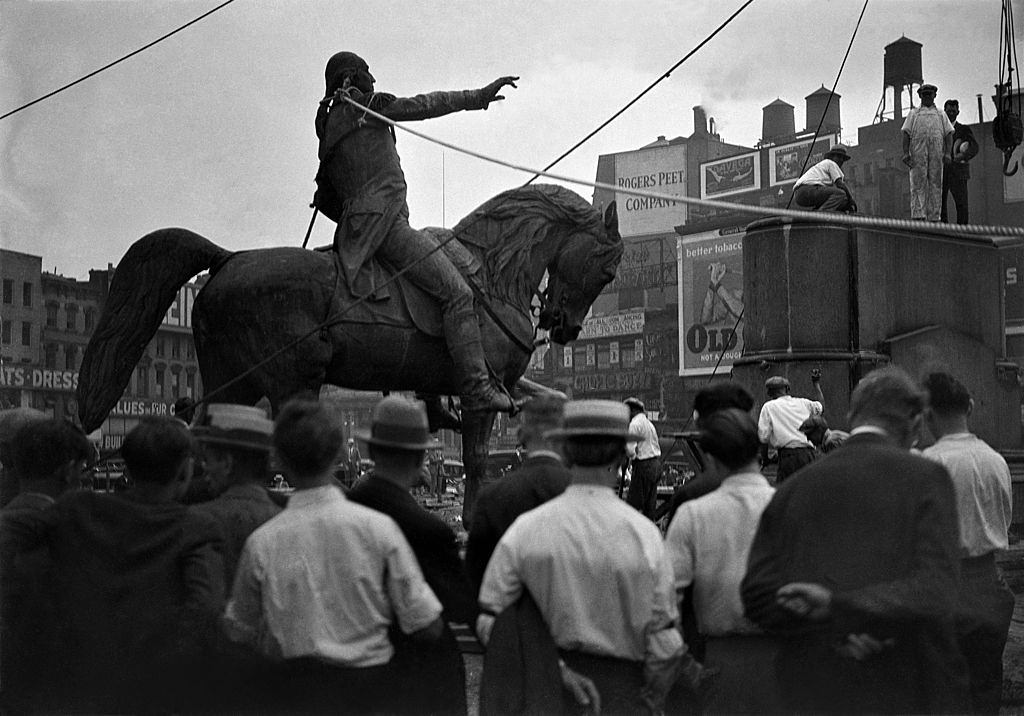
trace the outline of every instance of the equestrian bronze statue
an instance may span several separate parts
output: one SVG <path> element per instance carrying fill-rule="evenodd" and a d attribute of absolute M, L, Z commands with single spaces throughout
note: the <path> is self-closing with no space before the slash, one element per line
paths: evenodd
<path fill-rule="evenodd" d="M 446 340 L 445 319 L 439 302 L 378 257 L 366 259 L 367 275 L 372 278 L 372 292 L 365 295 L 346 281 L 344 261 L 334 252 L 287 247 L 231 252 L 186 229 L 160 229 L 135 242 L 118 265 L 102 315 L 84 355 L 78 389 L 80 417 L 85 430 L 97 429 L 122 395 L 138 362 L 182 284 L 206 269 L 210 276 L 196 298 L 192 315 L 193 331 L 205 394 L 220 402 L 254 404 L 266 395 L 274 411 L 297 392 L 318 391 L 324 383 L 360 390 L 411 391 L 439 395 L 463 395 L 463 378 Z M 551 340 L 563 344 L 576 338 L 589 308 L 604 286 L 614 278 L 623 250 L 613 203 L 603 215 L 574 192 L 554 185 L 531 185 L 504 192 L 479 207 L 452 230 L 431 228 L 418 232 L 452 264 L 475 293 L 469 320 L 478 327 L 488 378 L 509 395 L 529 363 L 537 328 L 550 331 Z M 495 410 L 463 410 L 463 456 L 468 480 L 462 518 L 468 523 L 484 466 Z M 538 291 L 546 273 L 546 289 Z"/>

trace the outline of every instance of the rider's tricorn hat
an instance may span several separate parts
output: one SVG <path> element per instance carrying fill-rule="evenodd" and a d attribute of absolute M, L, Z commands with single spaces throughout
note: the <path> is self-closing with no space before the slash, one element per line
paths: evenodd
<path fill-rule="evenodd" d="M 273 423 L 262 409 L 250 406 L 231 404 L 209 404 L 200 422 L 193 429 L 193 433 L 200 442 L 204 444 L 262 452 L 269 452 L 271 448 L 271 439 L 273 431 Z"/>
<path fill-rule="evenodd" d="M 389 448 L 414 451 L 425 450 L 432 447 L 436 447 L 436 443 L 430 438 L 427 416 L 422 407 L 398 396 L 388 396 L 381 400 L 374 409 L 370 431 L 356 431 L 357 439 L 372 445 Z"/>
<path fill-rule="evenodd" d="M 599 437 L 619 438 L 630 441 L 643 439 L 643 435 L 631 432 L 629 428 L 631 418 L 629 409 L 624 403 L 608 400 L 576 400 L 566 404 L 564 412 L 564 427 L 545 433 L 545 437 L 552 438 Z"/>
<path fill-rule="evenodd" d="M 345 75 L 355 70 L 369 70 L 368 64 L 359 56 L 351 52 L 344 51 L 334 54 L 328 61 L 325 69 L 326 95 L 330 95 L 343 84 Z"/>

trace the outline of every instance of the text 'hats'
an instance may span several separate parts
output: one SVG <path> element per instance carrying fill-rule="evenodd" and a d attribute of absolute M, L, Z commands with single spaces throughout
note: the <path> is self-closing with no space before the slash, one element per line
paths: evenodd
<path fill-rule="evenodd" d="M 209 404 L 201 421 L 192 431 L 201 443 L 266 452 L 270 452 L 273 429 L 273 423 L 262 409 L 256 407 L 233 404 Z"/>
<path fill-rule="evenodd" d="M 825 155 L 838 155 L 848 160 L 852 158 L 846 145 L 840 143 L 831 147 Z"/>
<path fill-rule="evenodd" d="M 629 440 L 639 440 L 643 438 L 642 434 L 630 432 L 629 427 L 631 418 L 629 408 L 623 403 L 607 400 L 576 400 L 566 404 L 564 412 L 564 427 L 546 433 L 545 437 L 551 438 L 596 437 L 604 436 Z"/>
<path fill-rule="evenodd" d="M 925 92 L 930 91 L 937 94 L 937 88 L 935 85 L 928 83 L 921 85 L 917 91 L 919 95 Z"/>
<path fill-rule="evenodd" d="M 356 431 L 356 438 L 371 445 L 408 450 L 424 450 L 437 445 L 430 437 L 426 412 L 422 407 L 398 396 L 388 396 L 381 400 L 374 409 L 370 431 Z"/>

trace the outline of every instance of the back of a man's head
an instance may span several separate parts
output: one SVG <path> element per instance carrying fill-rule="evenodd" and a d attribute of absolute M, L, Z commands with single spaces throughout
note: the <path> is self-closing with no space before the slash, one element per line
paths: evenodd
<path fill-rule="evenodd" d="M 542 396 L 530 400 L 523 408 L 521 415 L 521 424 L 519 430 L 519 442 L 529 450 L 550 448 L 554 442 L 544 437 L 546 433 L 562 428 L 564 421 L 564 409 L 566 400 L 559 396 Z"/>
<path fill-rule="evenodd" d="M 93 447 L 81 429 L 66 420 L 51 419 L 30 423 L 21 428 L 16 434 L 12 442 L 11 447 L 14 468 L 22 483 L 53 479 L 59 477 L 58 472 L 67 466 L 69 462 L 88 461 L 93 457 Z"/>
<path fill-rule="evenodd" d="M 758 455 L 760 446 L 756 424 L 748 412 L 737 408 L 727 408 L 714 412 L 702 421 L 700 440 L 701 448 L 732 471 L 749 465 Z"/>
<path fill-rule="evenodd" d="M 186 425 L 178 419 L 160 416 L 144 417 L 125 437 L 121 450 L 128 473 L 135 482 L 167 485 L 174 481 L 180 474 L 186 462 L 193 454 L 193 438 Z"/>
<path fill-rule="evenodd" d="M 922 412 L 925 402 L 924 393 L 906 372 L 893 366 L 872 371 L 858 383 L 851 396 L 848 419 L 853 428 L 864 425 L 873 425 L 882 428 L 902 444 L 907 441 L 915 419 Z"/>
<path fill-rule="evenodd" d="M 928 394 L 928 404 L 932 411 L 943 416 L 966 416 L 971 410 L 971 396 L 967 388 L 948 372 L 930 372 L 924 379 L 922 383 Z"/>
<path fill-rule="evenodd" d="M 299 477 L 314 477 L 333 467 L 337 461 L 343 444 L 344 436 L 343 428 L 331 413 L 318 401 L 306 399 L 295 399 L 286 404 L 275 421 L 273 443 L 276 453 L 283 463 Z"/>
<path fill-rule="evenodd" d="M 694 410 L 697 426 L 702 429 L 707 421 L 715 412 L 732 408 L 748 413 L 753 408 L 754 400 L 751 394 L 738 382 L 731 380 L 719 380 L 710 383 L 699 390 L 694 400 Z"/>

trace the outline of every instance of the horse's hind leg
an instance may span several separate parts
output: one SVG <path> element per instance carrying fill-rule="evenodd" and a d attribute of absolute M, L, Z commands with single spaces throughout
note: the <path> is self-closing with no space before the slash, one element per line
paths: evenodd
<path fill-rule="evenodd" d="M 476 497 L 486 470 L 486 463 L 489 441 L 496 414 L 495 412 L 469 411 L 463 410 L 462 415 L 463 462 L 465 467 L 466 481 L 463 504 L 462 521 L 465 529 L 470 529 Z"/>

